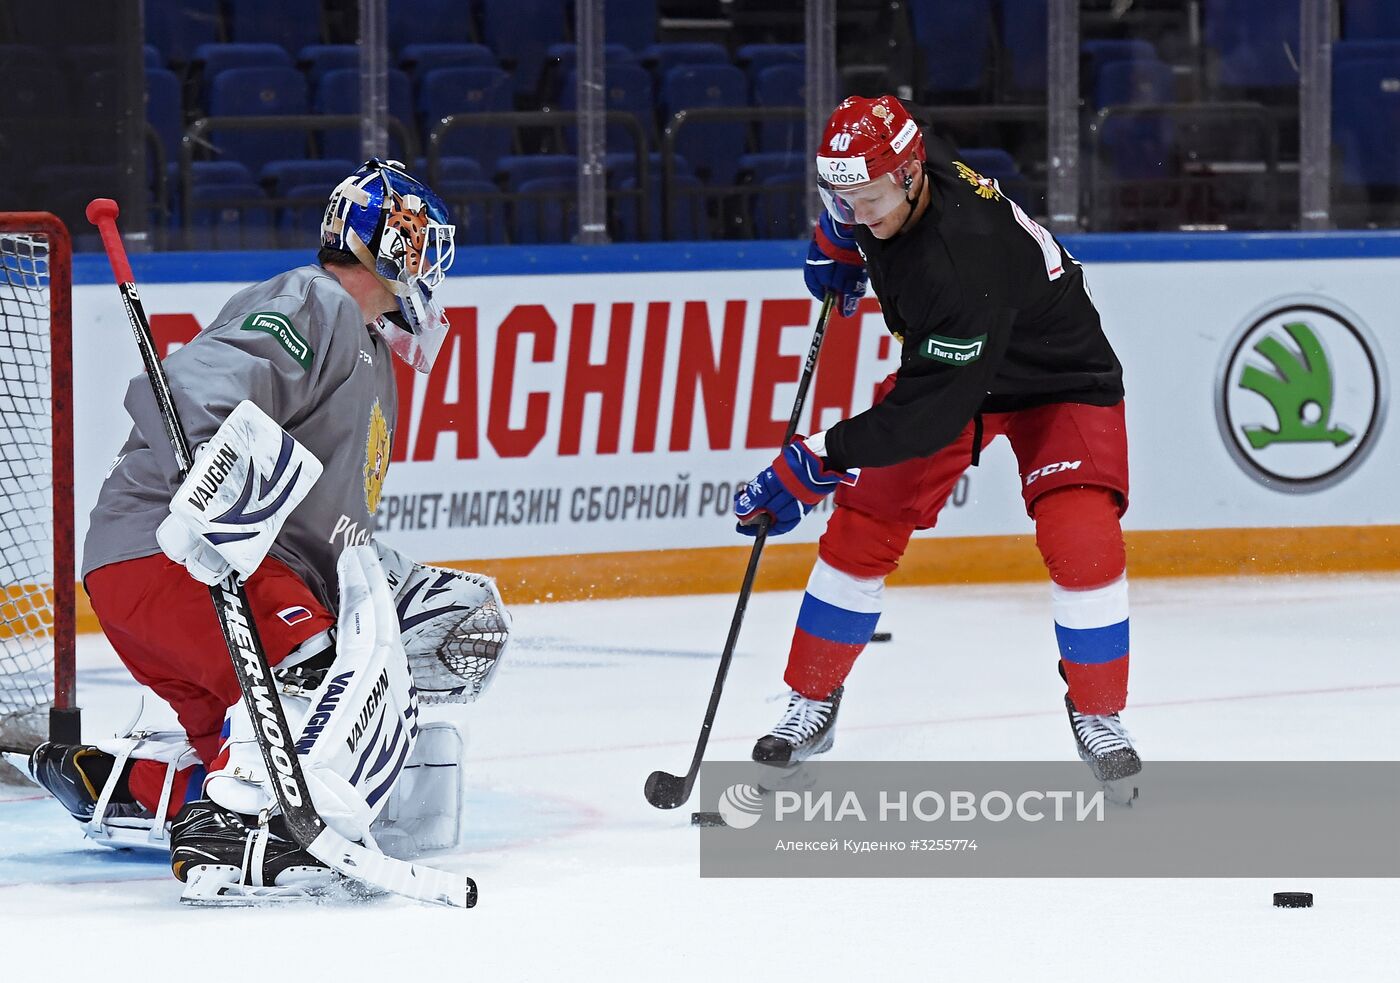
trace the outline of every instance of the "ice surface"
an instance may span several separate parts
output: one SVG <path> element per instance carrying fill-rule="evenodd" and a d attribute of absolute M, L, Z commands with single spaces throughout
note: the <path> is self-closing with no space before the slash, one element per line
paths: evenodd
<path fill-rule="evenodd" d="M 1400 980 L 1399 884 L 1393 880 L 700 880 L 689 809 L 657 812 L 641 796 L 645 776 L 656 767 L 681 773 L 688 762 L 734 604 L 729 595 L 527 606 L 515 611 L 519 645 L 482 702 L 470 709 L 470 849 L 438 863 L 470 872 L 481 886 L 482 903 L 470 912 L 429 909 L 393 899 L 367 906 L 238 911 L 184 909 L 164 865 L 86 845 L 57 803 L 1 788 L 0 840 L 0 979 L 7 980 L 645 980 L 1172 980 Z M 1400 747 L 1400 577 L 1140 581 L 1133 585 L 1133 670 L 1127 723 L 1146 759 L 1394 759 Z M 1074 758 L 1057 676 L 1047 588 L 1020 586 L 891 589 L 882 625 L 895 639 L 868 650 L 849 681 L 833 758 Z M 799 593 L 754 596 L 710 747 L 710 758 L 741 758 L 783 711 L 781 674 Z M 88 736 L 112 733 L 129 722 L 138 691 L 101 638 L 80 640 L 80 697 Z M 1272 909 L 1275 890 L 1312 890 L 1313 910 Z M 171 719 L 162 705 L 147 708 L 147 724 Z"/>

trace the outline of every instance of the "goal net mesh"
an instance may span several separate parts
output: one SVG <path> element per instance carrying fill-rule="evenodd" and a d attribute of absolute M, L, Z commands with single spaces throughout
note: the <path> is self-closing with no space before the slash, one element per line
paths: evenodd
<path fill-rule="evenodd" d="M 27 746 L 47 733 L 47 713 L 55 698 L 55 619 L 54 406 L 51 379 L 50 320 L 50 243 L 48 234 L 0 231 L 0 743 Z"/>

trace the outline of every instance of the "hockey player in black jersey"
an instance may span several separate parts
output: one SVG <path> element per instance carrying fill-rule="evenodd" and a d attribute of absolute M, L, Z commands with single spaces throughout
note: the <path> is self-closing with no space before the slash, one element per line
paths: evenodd
<path fill-rule="evenodd" d="M 1006 435 L 1018 460 L 1023 496 L 1051 582 L 1060 672 L 1067 684 L 1066 705 L 1079 754 L 1102 782 L 1127 778 L 1141 770 L 1138 756 L 1118 717 L 1126 702 L 1128 671 L 1128 605 L 1124 547 L 1119 521 L 1129 501 L 1121 367 L 1102 329 L 1080 267 L 1052 235 L 939 141 L 927 152 L 918 125 L 895 98 L 844 100 L 828 121 L 816 164 L 825 210 L 814 233 L 806 268 L 807 287 L 819 298 L 831 290 L 849 316 L 870 278 L 889 329 L 902 346 L 899 368 L 881 385 L 875 406 L 812 436 L 797 438 L 734 498 L 739 532 L 752 535 L 765 514 L 774 536 L 792 529 L 823 497 L 834 492 L 837 500 L 798 617 L 784 678 L 792 690 L 784 717 L 754 748 L 754 760 L 783 765 L 829 749 L 846 677 L 877 625 L 885 577 L 896 568 L 914 529 L 931 528 L 959 477 L 995 436 Z"/>

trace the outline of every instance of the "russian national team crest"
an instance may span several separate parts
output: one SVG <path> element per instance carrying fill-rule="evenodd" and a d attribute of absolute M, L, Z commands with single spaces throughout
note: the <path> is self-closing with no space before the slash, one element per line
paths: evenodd
<path fill-rule="evenodd" d="M 1216 382 L 1217 422 L 1230 454 L 1248 475 L 1271 489 L 1297 493 L 1319 491 L 1344 480 L 1371 453 L 1383 422 L 1387 399 L 1384 373 L 1376 343 L 1363 323 L 1354 314 L 1329 299 L 1311 297 L 1276 300 L 1255 312 L 1240 326 L 1224 354 Z"/>
<path fill-rule="evenodd" d="M 365 461 L 363 472 L 366 508 L 371 515 L 375 514 L 381 497 L 382 487 L 390 458 L 391 440 L 389 429 L 378 400 L 372 406 L 368 428 Z"/>

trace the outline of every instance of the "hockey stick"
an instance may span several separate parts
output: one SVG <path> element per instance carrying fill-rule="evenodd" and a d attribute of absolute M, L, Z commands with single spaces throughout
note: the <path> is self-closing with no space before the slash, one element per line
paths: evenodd
<path fill-rule="evenodd" d="M 235 571 L 209 590 L 247 710 L 256 725 L 262 755 L 289 832 L 303 849 L 341 875 L 385 891 L 426 902 L 455 907 L 472 907 L 477 901 L 477 888 L 472 878 L 398 860 L 349 840 L 329 827 L 315 810 L 275 687 L 265 651 Z M 88 203 L 86 217 L 100 232 L 177 464 L 181 482 L 194 464 L 188 438 L 180 420 L 116 224 L 119 210 L 115 200 L 98 198 Z"/>
<path fill-rule="evenodd" d="M 645 784 L 644 793 L 649 803 L 658 809 L 674 809 L 685 803 L 691 794 L 706 748 L 742 624 L 760 558 L 769 531 L 769 520 L 765 515 L 760 521 L 728 634 L 690 767 L 683 777 L 658 770 L 651 773 Z M 783 442 L 784 447 L 791 441 L 796 432 L 835 299 L 835 294 L 828 292 L 823 301 L 803 368 L 794 404 Z"/>

